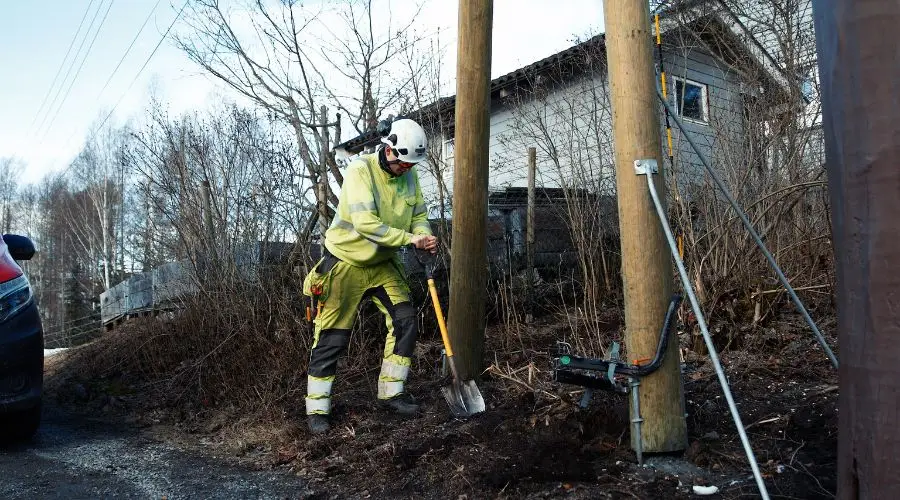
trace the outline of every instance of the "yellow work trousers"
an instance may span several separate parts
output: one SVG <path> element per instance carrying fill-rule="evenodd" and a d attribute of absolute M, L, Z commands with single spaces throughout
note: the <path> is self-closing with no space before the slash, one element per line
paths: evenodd
<path fill-rule="evenodd" d="M 327 283 L 327 296 L 323 297 L 323 306 L 315 320 L 314 341 L 310 356 L 306 402 L 306 414 L 330 414 L 332 389 L 335 378 L 338 359 L 346 350 L 359 305 L 365 298 L 371 298 L 385 317 L 387 332 L 381 370 L 378 381 L 378 399 L 387 399 L 401 394 L 410 369 L 411 360 L 417 337 L 416 312 L 410 301 L 408 285 L 396 264 L 390 260 L 370 267 L 356 267 L 339 260 L 327 252 L 315 269 Z"/>

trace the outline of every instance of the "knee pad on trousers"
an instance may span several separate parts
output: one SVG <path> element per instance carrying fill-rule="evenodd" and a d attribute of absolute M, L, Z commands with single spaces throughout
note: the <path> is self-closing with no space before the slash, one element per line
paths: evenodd
<path fill-rule="evenodd" d="M 404 302 L 396 305 L 394 313 L 393 323 L 395 339 L 394 354 L 405 357 L 411 357 L 414 352 L 415 345 L 417 340 L 417 333 L 416 310 L 409 302 Z"/>
<path fill-rule="evenodd" d="M 320 331 L 318 342 L 312 350 L 309 365 L 308 374 L 315 377 L 327 377 L 335 375 L 337 368 L 337 363 L 340 356 L 346 349 L 349 344 L 350 336 L 350 330 L 331 329 Z"/>

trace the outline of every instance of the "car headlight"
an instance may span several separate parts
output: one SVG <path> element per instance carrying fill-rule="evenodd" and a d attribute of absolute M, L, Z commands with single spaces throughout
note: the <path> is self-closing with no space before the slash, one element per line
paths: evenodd
<path fill-rule="evenodd" d="M 29 281 L 24 275 L 0 284 L 0 322 L 4 321 L 18 312 L 30 303 L 32 299 L 32 292 Z"/>

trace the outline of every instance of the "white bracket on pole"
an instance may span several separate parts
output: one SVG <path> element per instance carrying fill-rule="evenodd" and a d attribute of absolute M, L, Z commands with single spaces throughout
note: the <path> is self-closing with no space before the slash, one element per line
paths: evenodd
<path fill-rule="evenodd" d="M 643 159 L 634 161 L 635 172 L 637 175 L 658 174 L 658 165 L 656 159 Z"/>

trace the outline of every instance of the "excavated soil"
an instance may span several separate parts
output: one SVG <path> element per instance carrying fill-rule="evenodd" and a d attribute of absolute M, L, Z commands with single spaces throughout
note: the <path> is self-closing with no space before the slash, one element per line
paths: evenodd
<path fill-rule="evenodd" d="M 121 380 L 99 382 L 80 379 L 57 361 L 51 395 L 71 411 L 92 413 L 129 423 L 182 448 L 218 456 L 251 470 L 278 470 L 304 477 L 314 493 L 297 494 L 306 498 L 619 498 L 666 499 L 695 497 L 693 486 L 717 486 L 718 492 L 708 498 L 758 498 L 757 486 L 713 367 L 707 358 L 686 351 L 684 370 L 690 446 L 683 452 L 664 456 L 650 455 L 642 467 L 630 447 L 626 396 L 596 392 L 588 409 L 578 407 L 582 389 L 551 382 L 546 353 L 561 325 L 542 324 L 522 353 L 503 357 L 488 350 L 492 369 L 479 384 L 489 407 L 485 413 L 466 420 L 452 419 L 440 394 L 440 382 L 433 367 L 419 368 L 409 389 L 424 404 L 421 416 L 406 420 L 380 411 L 374 404 L 377 366 L 340 380 L 335 389 L 334 427 L 329 435 L 314 438 L 306 431 L 301 396 L 264 415 L 231 408 L 224 402 L 201 408 L 174 408 L 156 404 L 152 390 L 122 390 L 139 384 L 122 374 Z M 805 326 L 791 317 L 760 331 L 754 348 L 719 354 L 771 498 L 833 498 L 836 483 L 837 375 Z"/>

